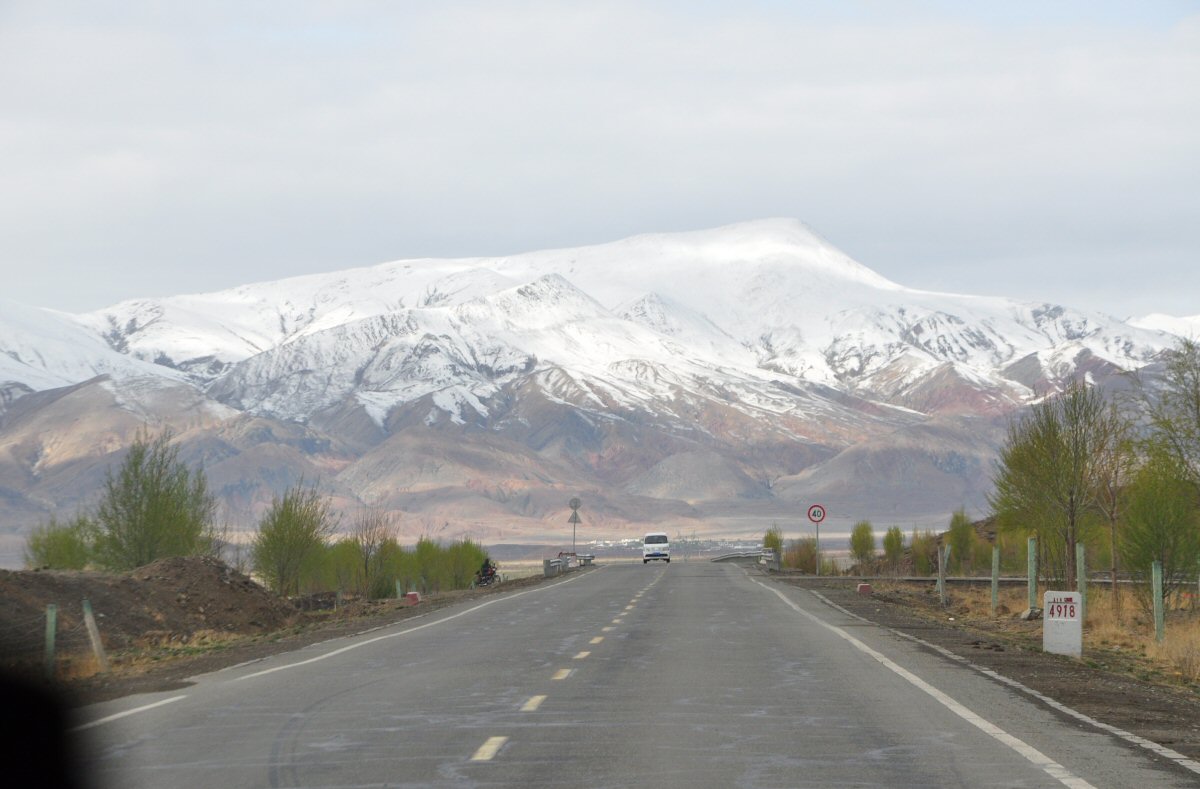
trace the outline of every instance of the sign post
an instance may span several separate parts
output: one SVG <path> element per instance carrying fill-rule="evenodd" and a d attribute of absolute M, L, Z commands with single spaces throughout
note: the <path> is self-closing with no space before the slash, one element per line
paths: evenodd
<path fill-rule="evenodd" d="M 819 540 L 819 525 L 824 519 L 826 515 L 825 509 L 822 505 L 814 504 L 809 507 L 807 514 L 808 518 L 815 526 L 815 574 L 820 577 L 821 569 L 820 543 Z"/>
<path fill-rule="evenodd" d="M 1043 650 L 1048 653 L 1060 654 L 1080 657 L 1082 649 L 1082 598 L 1079 592 L 1071 591 L 1048 591 L 1044 593 L 1043 618 Z"/>
<path fill-rule="evenodd" d="M 572 554 L 576 554 L 576 527 L 581 522 L 578 513 L 581 503 L 580 499 L 576 497 L 569 500 L 569 506 L 572 510 L 572 514 L 568 522 L 572 524 Z"/>

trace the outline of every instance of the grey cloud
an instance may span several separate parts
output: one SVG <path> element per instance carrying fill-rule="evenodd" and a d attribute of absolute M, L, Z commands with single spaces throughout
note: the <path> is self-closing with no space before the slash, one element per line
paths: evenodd
<path fill-rule="evenodd" d="M 26 276 L 11 297 L 68 309 L 94 308 L 126 297 L 199 290 L 409 256 L 487 254 L 601 241 L 636 232 L 688 229 L 761 216 L 796 215 L 867 264 L 900 283 L 923 285 L 931 271 L 953 270 L 977 292 L 1019 295 L 1011 272 L 1037 269 L 1053 258 L 1078 283 L 1076 305 L 1123 312 L 1131 294 L 1096 282 L 1096 268 L 1115 278 L 1130 260 L 1162 281 L 1155 310 L 1187 310 L 1171 280 L 1200 248 L 1196 206 L 1200 24 L 1187 20 L 1167 29 L 988 27 L 957 20 L 810 19 L 796 13 L 694 11 L 685 6 L 508 4 L 359 4 L 347 12 L 285 3 L 248 13 L 235 6 L 99 14 L 80 25 L 27 7 L 0 30 L 0 74 L 0 100 L 6 108 L 0 138 L 11 159 L 0 192 L 2 267 L 47 272 L 46 281 Z M 64 271 L 104 270 L 85 290 L 64 283 Z"/>

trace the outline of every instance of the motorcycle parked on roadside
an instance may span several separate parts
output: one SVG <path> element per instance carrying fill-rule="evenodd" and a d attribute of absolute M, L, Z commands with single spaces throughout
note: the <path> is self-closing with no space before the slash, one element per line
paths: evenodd
<path fill-rule="evenodd" d="M 475 587 L 488 586 L 498 582 L 500 578 L 495 564 L 488 560 L 475 575 Z"/>

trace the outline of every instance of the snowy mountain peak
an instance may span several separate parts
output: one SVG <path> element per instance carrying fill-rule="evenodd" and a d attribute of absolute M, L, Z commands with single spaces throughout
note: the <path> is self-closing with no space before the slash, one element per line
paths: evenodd
<path fill-rule="evenodd" d="M 1188 317 L 1179 317 L 1158 313 L 1154 313 L 1138 318 L 1128 320 L 1129 325 L 1149 330 L 1166 332 L 1181 337 L 1193 339 L 1200 339 L 1200 315 Z"/>
<path fill-rule="evenodd" d="M 756 263 L 792 268 L 811 276 L 832 278 L 888 290 L 902 288 L 847 256 L 798 220 L 787 218 L 774 218 L 741 222 L 707 230 L 667 234 L 644 234 L 597 248 L 609 246 L 637 250 L 649 257 L 657 252 L 662 259 L 673 259 L 684 264 L 682 273 L 687 273 L 693 265 L 714 262 L 720 265 L 738 267 Z"/>
<path fill-rule="evenodd" d="M 18 383 L 32 391 L 70 385 L 104 374 L 125 377 L 153 375 L 175 379 L 182 378 L 180 374 L 129 357 L 111 348 L 103 339 L 73 316 L 50 310 L 25 306 L 0 298 L 0 386 Z"/>
<path fill-rule="evenodd" d="M 114 359 L 176 378 L 186 377 L 233 405 L 298 420 L 350 398 L 372 403 L 374 420 L 382 424 L 387 409 L 444 390 L 486 399 L 513 377 L 556 366 L 583 380 L 590 377 L 610 388 L 610 402 L 649 402 L 692 386 L 756 386 L 784 375 L 789 386 L 812 383 L 843 388 L 910 408 L 903 395 L 949 363 L 961 379 L 1020 398 L 1023 381 L 1043 388 L 1071 374 L 1081 353 L 1119 370 L 1140 367 L 1171 343 L 1166 335 L 1056 305 L 917 291 L 895 284 L 846 256 L 796 219 L 765 219 L 686 233 L 645 234 L 601 245 L 489 258 L 396 261 L 375 266 L 248 285 L 216 293 L 126 302 L 70 321 L 96 347 L 80 370 L 121 373 Z M 46 374 L 53 365 L 8 377 L 36 390 L 70 378 Z M 10 361 L 21 359 L 26 342 L 13 338 L 4 349 Z M 1007 372 L 1021 362 L 1019 379 Z M 670 388 L 661 382 L 682 375 Z"/>
<path fill-rule="evenodd" d="M 865 495 L 891 513 L 983 501 L 1000 424 L 1007 413 L 1077 379 L 1098 382 L 1150 364 L 1181 335 L 1200 335 L 1200 318 L 1127 322 L 1065 306 L 913 290 L 891 282 L 846 256 L 796 220 L 770 219 L 687 233 L 647 234 L 597 246 L 451 260 L 411 260 L 243 286 L 215 293 L 129 301 L 87 315 L 72 316 L 0 302 L 0 450 L 0 477 L 35 485 L 52 457 L 46 431 L 62 429 L 117 445 L 113 425 L 178 424 L 224 497 L 252 519 L 298 471 L 329 475 L 347 501 L 378 502 L 436 523 L 558 519 L 565 490 L 595 491 L 594 512 L 615 518 L 698 517 L 700 499 L 722 499 L 714 513 L 795 514 L 795 501 L 819 497 L 857 513 Z M 26 504 L 35 515 L 75 482 L 69 462 L 70 485 L 50 477 Z M 94 423 L 89 434 L 75 427 L 85 413 Z"/>
<path fill-rule="evenodd" d="M 611 312 L 560 274 L 550 273 L 519 286 L 507 289 L 485 299 L 513 319 L 528 327 L 541 327 L 592 318 L 611 317 Z"/>

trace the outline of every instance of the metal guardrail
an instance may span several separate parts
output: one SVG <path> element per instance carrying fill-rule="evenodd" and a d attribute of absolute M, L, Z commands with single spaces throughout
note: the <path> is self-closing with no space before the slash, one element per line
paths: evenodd
<path fill-rule="evenodd" d="M 843 576 L 849 578 L 857 578 L 867 581 L 894 581 L 917 582 L 936 582 L 938 578 L 933 576 Z M 947 576 L 945 580 L 949 583 L 982 584 L 990 584 L 991 576 Z M 1001 576 L 997 581 L 1002 585 L 1027 585 L 1028 581 L 1026 576 Z M 1097 577 L 1087 577 L 1086 582 L 1090 585 L 1111 585 L 1113 580 L 1109 577 Z M 1121 585 L 1134 585 L 1146 582 L 1128 578 L 1118 578 L 1117 583 Z M 1046 584 L 1045 579 L 1039 578 L 1039 584 Z M 1073 582 L 1062 580 L 1064 584 Z"/>
<path fill-rule="evenodd" d="M 843 579 L 849 581 L 878 582 L 904 582 L 937 584 L 937 575 L 929 576 L 851 575 L 817 575 L 806 573 L 792 573 L 791 577 L 809 578 L 817 580 L 832 580 Z M 949 583 L 986 585 L 991 583 L 991 576 L 946 576 L 945 581 Z M 1015 585 L 1026 586 L 1029 580 L 1024 576 L 1001 576 L 998 580 L 999 585 Z M 1112 585 L 1112 578 L 1095 576 L 1087 579 L 1088 585 Z M 1133 579 L 1119 578 L 1116 583 L 1123 585 L 1132 585 L 1140 583 Z M 1039 579 L 1039 584 L 1045 584 L 1045 580 Z"/>
<path fill-rule="evenodd" d="M 711 558 L 709 562 L 716 562 L 731 561 L 739 559 L 758 559 L 764 557 L 764 551 L 755 551 L 731 553 Z"/>
<path fill-rule="evenodd" d="M 543 559 L 543 571 L 545 577 L 554 577 L 578 568 L 592 565 L 596 556 L 589 554 L 572 554 L 550 559 Z"/>

